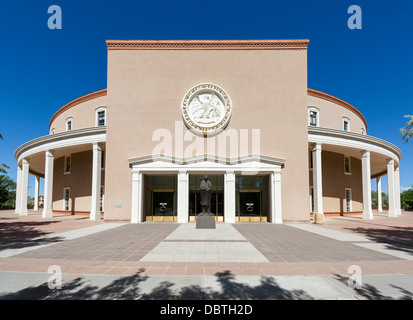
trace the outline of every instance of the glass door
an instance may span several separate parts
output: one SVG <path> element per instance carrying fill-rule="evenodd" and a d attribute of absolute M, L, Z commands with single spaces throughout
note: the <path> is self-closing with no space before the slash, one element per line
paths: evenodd
<path fill-rule="evenodd" d="M 144 175 L 144 187 L 145 193 L 144 195 L 145 221 L 177 221 L 176 211 L 177 213 L 177 188 L 176 190 L 177 182 L 176 175 L 172 176 L 150 175 Z"/>
<path fill-rule="evenodd" d="M 236 221 L 244 221 L 251 222 L 268 221 L 268 176 L 240 176 L 236 176 Z"/>
<path fill-rule="evenodd" d="M 260 190 L 244 190 L 239 192 L 239 221 L 261 221 L 261 194 Z"/>
<path fill-rule="evenodd" d="M 173 190 L 153 190 L 152 195 L 152 221 L 175 221 L 174 206 L 174 194 Z"/>

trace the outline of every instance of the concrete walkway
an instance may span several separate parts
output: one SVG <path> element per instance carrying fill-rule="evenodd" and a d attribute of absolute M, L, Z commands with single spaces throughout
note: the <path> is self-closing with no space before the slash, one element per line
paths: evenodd
<path fill-rule="evenodd" d="M 230 224 L 218 223 L 216 230 L 197 230 L 194 223 L 183 224 L 146 222 L 141 224 L 93 222 L 82 217 L 56 215 L 51 219 L 42 220 L 38 213 L 30 212 L 29 216 L 20 217 L 11 212 L 0 212 L 0 234 L 4 244 L 0 246 L 0 299 L 411 299 L 413 295 L 413 272 L 412 249 L 409 239 L 412 228 L 413 213 L 403 213 L 403 217 L 395 218 L 379 217 L 375 220 L 365 221 L 355 217 L 327 218 L 323 226 L 308 224 L 275 225 L 267 223 L 242 223 Z M 62 288 L 51 290 L 48 285 L 56 270 L 61 272 Z M 392 233 L 391 241 L 382 241 L 385 230 Z M 354 288 L 354 278 L 361 283 L 361 289 Z M 380 240 L 375 237 L 377 229 L 381 229 Z M 404 231 L 398 238 L 394 230 Z"/>

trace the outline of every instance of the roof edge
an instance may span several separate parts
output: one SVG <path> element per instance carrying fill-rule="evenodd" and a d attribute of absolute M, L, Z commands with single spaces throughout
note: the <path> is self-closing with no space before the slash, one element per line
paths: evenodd
<path fill-rule="evenodd" d="M 50 130 L 52 122 L 61 114 L 65 111 L 83 102 L 96 98 L 107 95 L 107 89 L 105 88 L 82 96 L 74 100 L 73 100 L 66 104 L 57 111 L 52 117 L 49 123 L 49 130 Z"/>
<path fill-rule="evenodd" d="M 344 107 L 349 110 L 353 112 L 355 114 L 362 120 L 365 125 L 367 132 L 367 124 L 366 120 L 360 111 L 356 108 L 347 102 L 341 99 L 327 93 L 313 89 L 308 88 L 307 91 L 308 95 L 323 99 L 337 104 Z"/>
<path fill-rule="evenodd" d="M 309 39 L 299 39 L 295 40 L 107 40 L 106 42 L 108 50 L 264 50 L 307 49 L 309 43 Z"/>

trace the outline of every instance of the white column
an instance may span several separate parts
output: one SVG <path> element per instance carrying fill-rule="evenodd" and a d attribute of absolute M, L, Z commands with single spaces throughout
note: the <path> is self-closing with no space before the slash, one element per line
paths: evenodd
<path fill-rule="evenodd" d="M 395 205 L 396 213 L 397 215 L 401 215 L 401 210 L 400 191 L 400 178 L 399 165 L 395 170 Z"/>
<path fill-rule="evenodd" d="M 38 211 L 39 193 L 39 188 L 40 178 L 39 176 L 35 176 L 35 187 L 34 204 L 34 211 Z"/>
<path fill-rule="evenodd" d="M 45 169 L 44 192 L 44 205 L 42 215 L 43 218 L 52 218 L 53 216 L 52 208 L 53 194 L 53 180 L 54 156 L 52 151 L 46 151 L 45 156 Z"/>
<path fill-rule="evenodd" d="M 131 219 L 131 223 L 140 223 L 142 222 L 142 218 L 143 192 L 143 176 L 141 172 L 133 172 L 132 175 L 132 198 Z"/>
<path fill-rule="evenodd" d="M 323 224 L 324 219 L 323 206 L 323 202 L 322 179 L 322 144 L 315 144 L 312 151 L 313 163 L 313 178 L 314 200 L 314 223 L 319 224 Z"/>
<path fill-rule="evenodd" d="M 281 204 L 282 200 L 281 195 L 281 172 L 275 171 L 271 174 L 270 180 L 271 178 L 271 184 L 270 188 L 271 196 L 271 223 L 282 224 L 282 208 Z"/>
<path fill-rule="evenodd" d="M 377 203 L 378 207 L 377 210 L 378 212 L 382 212 L 382 192 L 381 177 L 377 177 L 376 179 L 377 185 Z"/>
<path fill-rule="evenodd" d="M 94 143 L 93 146 L 92 172 L 92 184 L 91 201 L 91 205 L 90 220 L 101 220 L 100 201 L 101 176 L 101 163 L 102 151 L 101 147 L 98 143 Z"/>
<path fill-rule="evenodd" d="M 396 209 L 395 188 L 395 181 L 394 164 L 394 160 L 389 160 L 388 165 L 387 163 L 388 184 L 388 203 L 389 201 L 388 210 L 388 216 L 391 217 L 396 217 L 397 215 Z"/>
<path fill-rule="evenodd" d="M 224 176 L 224 221 L 227 223 L 235 223 L 235 211 L 236 209 L 235 204 L 236 200 L 235 179 L 235 173 L 232 171 L 227 171 Z"/>
<path fill-rule="evenodd" d="M 362 176 L 363 198 L 363 211 L 362 218 L 365 219 L 373 219 L 372 207 L 371 196 L 371 179 L 370 156 L 370 152 L 365 150 L 362 154 Z"/>
<path fill-rule="evenodd" d="M 177 208 L 177 219 L 178 223 L 185 223 L 189 221 L 188 210 L 189 210 L 188 205 L 189 207 L 189 176 L 187 172 L 188 171 L 180 171 L 178 174 L 177 198 L 178 199 Z"/>
<path fill-rule="evenodd" d="M 16 190 L 16 194 L 15 209 L 15 213 L 18 214 L 20 213 L 20 209 L 21 201 L 20 197 L 21 195 L 21 190 L 22 180 L 21 182 L 22 174 L 22 170 L 21 166 L 18 165 L 17 168 L 17 175 Z"/>
<path fill-rule="evenodd" d="M 21 182 L 20 199 L 20 203 L 19 214 L 22 215 L 28 215 L 27 205 L 28 191 L 29 168 L 29 164 L 28 159 L 23 159 L 22 162 L 22 173 Z"/>

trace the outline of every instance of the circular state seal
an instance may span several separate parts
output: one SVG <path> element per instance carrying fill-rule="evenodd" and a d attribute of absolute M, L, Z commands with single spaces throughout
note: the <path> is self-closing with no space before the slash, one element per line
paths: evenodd
<path fill-rule="evenodd" d="M 229 121 L 232 113 L 232 105 L 229 95 L 220 87 L 213 84 L 203 83 L 195 86 L 189 90 L 182 100 L 181 110 L 184 121 L 189 128 L 203 134 L 214 133 L 221 129 L 225 128 Z"/>

